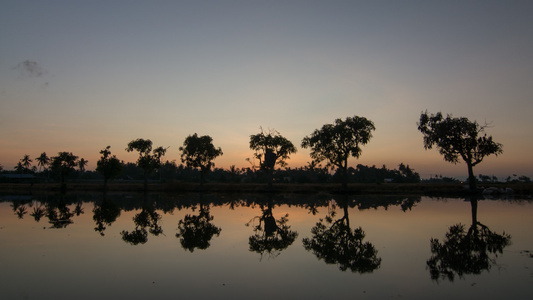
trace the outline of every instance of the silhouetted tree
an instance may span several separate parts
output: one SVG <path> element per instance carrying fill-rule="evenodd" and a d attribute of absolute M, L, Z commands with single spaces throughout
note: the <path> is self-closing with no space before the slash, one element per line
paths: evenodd
<path fill-rule="evenodd" d="M 180 239 L 180 241 L 182 248 L 191 252 L 196 248 L 204 250 L 210 246 L 210 242 L 214 235 L 219 236 L 221 228 L 217 227 L 210 222 L 213 221 L 214 217 L 210 215 L 209 206 L 200 205 L 199 215 L 198 216 L 187 214 L 178 224 L 178 232 L 175 236 Z"/>
<path fill-rule="evenodd" d="M 429 115 L 427 111 L 421 114 L 418 124 L 418 130 L 422 132 L 424 137 L 424 146 L 426 150 L 436 146 L 440 153 L 444 156 L 444 160 L 456 164 L 459 162 L 459 158 L 463 159 L 467 165 L 470 190 L 476 190 L 476 179 L 473 172 L 473 167 L 480 163 L 484 157 L 493 154 L 497 156 L 503 152 L 502 145 L 493 141 L 492 136 L 487 136 L 483 130 L 488 126 L 481 126 L 475 121 L 473 122 L 464 117 L 458 118 L 453 118 L 449 113 L 445 119 L 441 112 Z"/>
<path fill-rule="evenodd" d="M 361 227 L 351 230 L 349 222 L 347 204 L 344 200 L 342 204 L 344 212 L 344 216 L 340 219 L 334 222 L 335 210 L 331 211 L 326 218 L 320 220 L 311 230 L 313 237 L 312 239 L 304 238 L 303 243 L 305 249 L 314 253 L 319 259 L 323 259 L 328 264 L 337 264 L 342 271 L 349 269 L 353 272 L 364 273 L 369 273 L 380 267 L 381 262 L 381 258 L 377 256 L 377 251 L 371 243 L 367 242 L 363 242 L 365 234 Z"/>
<path fill-rule="evenodd" d="M 222 155 L 223 153 L 220 147 L 216 149 L 212 142 L 212 138 L 206 135 L 199 137 L 196 133 L 188 136 L 185 140 L 182 147 L 178 148 L 182 152 L 181 157 L 181 161 L 186 164 L 186 166 L 191 168 L 200 169 L 200 185 L 202 186 L 205 180 L 205 176 L 214 166 L 213 160 L 217 157 Z"/>
<path fill-rule="evenodd" d="M 31 166 L 32 160 L 29 155 L 26 154 L 20 161 L 21 164 L 23 169 L 23 173 L 25 173 L 29 172 Z"/>
<path fill-rule="evenodd" d="M 77 161 L 78 157 L 74 155 L 70 152 L 59 152 L 57 156 L 51 158 L 51 167 L 52 171 L 58 172 L 60 176 L 61 187 L 63 191 L 66 189 L 66 185 L 65 180 L 68 175 L 74 171 L 74 169 L 77 165 Z"/>
<path fill-rule="evenodd" d="M 311 148 L 310 156 L 316 164 L 327 160 L 327 167 L 336 168 L 342 172 L 342 189 L 347 190 L 348 166 L 348 161 L 349 157 L 353 157 L 358 158 L 362 153 L 361 145 L 367 144 L 372 136 L 372 132 L 375 128 L 374 123 L 363 117 L 355 116 L 353 117 L 347 117 L 346 120 L 336 119 L 334 124 L 324 124 L 320 130 L 315 130 L 311 135 L 304 138 L 301 145 L 304 148 Z"/>
<path fill-rule="evenodd" d="M 78 166 L 79 170 L 81 173 L 85 172 L 85 168 L 88 163 L 88 161 L 83 158 L 81 158 L 78 162 Z"/>
<path fill-rule="evenodd" d="M 441 278 L 453 281 L 456 273 L 460 278 L 467 274 L 479 274 L 484 270 L 489 270 L 496 260 L 488 256 L 489 254 L 501 254 L 506 246 L 510 245 L 512 237 L 504 232 L 500 235 L 493 232 L 486 226 L 477 221 L 477 199 L 471 198 L 472 220 L 472 224 L 467 232 L 464 224 L 457 224 L 450 227 L 442 244 L 438 239 L 433 238 L 430 240 L 432 256 L 427 262 L 432 279 L 437 280 Z"/>
<path fill-rule="evenodd" d="M 42 171 L 46 170 L 46 168 L 50 162 L 50 158 L 47 156 L 46 152 L 42 152 L 39 157 L 38 157 L 34 159 L 38 162 L 39 170 Z"/>
<path fill-rule="evenodd" d="M 97 164 L 96 171 L 102 174 L 104 178 L 104 189 L 107 189 L 107 184 L 109 179 L 113 179 L 120 175 L 123 168 L 123 164 L 117 159 L 115 155 L 111 156 L 110 146 L 108 146 L 99 152 L 103 156 L 98 160 Z"/>
<path fill-rule="evenodd" d="M 273 172 L 277 163 L 280 167 L 284 167 L 287 165 L 286 160 L 290 158 L 290 154 L 296 153 L 297 150 L 293 143 L 284 137 L 278 132 L 274 130 L 271 130 L 266 134 L 261 127 L 261 132 L 250 136 L 250 149 L 255 150 L 254 158 L 258 159 L 260 164 L 260 168 L 266 172 L 268 176 L 268 184 L 270 189 L 272 188 L 273 176 Z"/>
<path fill-rule="evenodd" d="M 272 210 L 273 206 L 272 199 L 269 199 L 267 207 L 265 209 L 261 204 L 262 215 L 254 218 L 245 225 L 248 226 L 257 220 L 259 221 L 257 225 L 253 226 L 254 235 L 249 237 L 249 250 L 261 254 L 261 258 L 266 252 L 272 257 L 277 257 L 281 251 L 292 245 L 299 233 L 290 230 L 290 226 L 287 225 L 288 219 L 288 214 L 286 214 L 281 218 L 276 220 L 273 215 Z"/>
<path fill-rule="evenodd" d="M 138 166 L 143 169 L 144 173 L 144 188 L 146 192 L 148 183 L 148 176 L 154 171 L 160 168 L 161 164 L 161 159 L 165 154 L 167 149 L 160 147 L 155 148 L 152 153 L 152 141 L 148 139 L 137 139 L 132 141 L 131 141 L 126 149 L 127 152 L 138 151 L 139 153 L 139 157 L 137 161 Z"/>

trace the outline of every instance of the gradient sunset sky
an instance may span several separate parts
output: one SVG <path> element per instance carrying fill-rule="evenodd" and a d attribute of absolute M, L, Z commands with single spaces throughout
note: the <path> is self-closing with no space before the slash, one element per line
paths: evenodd
<path fill-rule="evenodd" d="M 210 135 L 215 146 L 222 148 L 224 155 L 214 161 L 217 167 L 250 167 L 245 159 L 252 156 L 248 136 L 260 132 L 260 127 L 275 129 L 298 146 L 298 153 L 288 161 L 290 167 L 304 166 L 310 161 L 309 150 L 299 148 L 303 137 L 337 118 L 363 116 L 375 122 L 376 130 L 369 144 L 363 147 L 361 158 L 351 160 L 351 165 L 362 164 L 397 168 L 400 163 L 408 164 L 425 178 L 435 174 L 460 178 L 466 177 L 466 164 L 447 164 L 435 149 L 426 151 L 416 124 L 422 111 L 448 113 L 491 125 L 486 132 L 503 145 L 504 153 L 499 157 L 490 156 L 474 169 L 475 174 L 494 175 L 502 178 L 515 174 L 533 177 L 533 1 L 168 1 L 0 1 L 0 164 L 9 171 L 26 153 L 35 159 L 42 151 L 53 157 L 60 151 L 69 151 L 90 161 L 87 169 L 94 169 L 101 149 L 110 144 L 112 153 L 122 160 L 134 162 L 138 155 L 124 151 L 128 142 L 137 138 L 151 139 L 155 146 L 169 147 L 165 160 L 179 160 L 179 148 L 189 134 Z"/>

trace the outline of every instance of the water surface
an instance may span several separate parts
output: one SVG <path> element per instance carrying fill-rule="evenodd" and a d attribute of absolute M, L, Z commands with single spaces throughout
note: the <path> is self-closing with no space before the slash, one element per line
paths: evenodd
<path fill-rule="evenodd" d="M 469 299 L 473 298 L 498 299 L 529 299 L 533 293 L 533 202 L 529 199 L 504 200 L 389 196 L 276 196 L 250 195 L 246 196 L 192 195 L 97 195 L 2 196 L 0 206 L 1 299 L 221 299 L 376 299 L 393 298 L 416 299 Z"/>

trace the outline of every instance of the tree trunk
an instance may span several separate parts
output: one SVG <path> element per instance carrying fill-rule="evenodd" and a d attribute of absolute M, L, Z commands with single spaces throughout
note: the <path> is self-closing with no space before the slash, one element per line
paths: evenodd
<path fill-rule="evenodd" d="M 471 191 L 475 191 L 476 189 L 476 179 L 473 173 L 473 166 L 471 163 L 467 162 L 468 170 L 468 176 L 469 188 Z"/>
<path fill-rule="evenodd" d="M 200 170 L 200 190 L 203 191 L 203 187 L 205 179 L 205 172 L 204 170 Z"/>
<path fill-rule="evenodd" d="M 345 192 L 347 191 L 348 174 L 347 171 L 347 158 L 344 163 L 344 164 L 341 169 L 342 173 L 342 191 Z"/>
<path fill-rule="evenodd" d="M 472 222 L 472 226 L 477 226 L 477 207 L 478 203 L 476 198 L 471 198 L 470 200 L 471 204 L 471 208 Z"/>
<path fill-rule="evenodd" d="M 273 187 L 273 169 L 268 169 L 268 190 L 271 191 L 272 191 Z"/>
<path fill-rule="evenodd" d="M 144 192 L 147 192 L 148 188 L 148 175 L 146 171 L 144 174 Z"/>

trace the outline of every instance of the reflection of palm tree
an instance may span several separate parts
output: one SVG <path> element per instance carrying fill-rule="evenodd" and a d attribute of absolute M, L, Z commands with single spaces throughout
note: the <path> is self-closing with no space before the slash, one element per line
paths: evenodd
<path fill-rule="evenodd" d="M 488 257 L 490 253 L 496 255 L 502 253 L 503 249 L 511 243 L 511 236 L 504 232 L 500 235 L 493 232 L 486 226 L 477 221 L 477 199 L 473 198 L 470 200 L 472 209 L 472 224 L 466 232 L 464 224 L 458 224 L 451 226 L 446 234 L 445 239 L 441 244 L 438 239 L 431 238 L 431 251 L 433 255 L 427 262 L 432 279 L 437 280 L 441 278 L 453 281 L 456 274 L 461 278 L 466 274 L 479 274 L 484 270 L 489 270 L 495 262 L 495 258 Z"/>
<path fill-rule="evenodd" d="M 187 214 L 184 219 L 179 221 L 178 226 L 178 232 L 175 236 L 180 239 L 181 246 L 185 249 L 193 252 L 195 248 L 202 249 L 202 250 L 207 249 L 210 245 L 210 241 L 214 235 L 219 236 L 221 229 L 210 223 L 214 218 L 214 217 L 210 215 L 209 206 L 205 207 L 200 203 L 200 208 L 199 215 L 197 216 Z"/>
<path fill-rule="evenodd" d="M 157 236 L 163 233 L 162 227 L 158 223 L 161 219 L 161 215 L 157 213 L 153 205 L 147 204 L 147 200 L 145 199 L 145 203 L 142 208 L 141 212 L 135 215 L 133 219 L 136 226 L 134 231 L 130 232 L 123 230 L 121 233 L 123 240 L 133 245 L 143 244 L 147 242 L 148 238 L 148 232 L 155 236 Z"/>
<path fill-rule="evenodd" d="M 19 219 L 23 219 L 24 215 L 27 214 L 26 208 L 27 209 L 25 205 L 22 205 L 18 203 L 14 202 L 13 202 L 11 206 L 15 214 Z"/>
<path fill-rule="evenodd" d="M 343 201 L 344 217 L 334 222 L 335 213 L 334 209 L 325 219 L 321 219 L 311 231 L 313 235 L 313 239 L 304 238 L 303 243 L 306 250 L 311 251 L 316 255 L 318 259 L 322 259 L 329 264 L 337 264 L 342 271 L 349 269 L 353 272 L 366 273 L 372 272 L 380 266 L 381 262 L 381 258 L 377 256 L 377 251 L 371 243 L 363 241 L 365 234 L 361 227 L 354 230 L 350 230 L 347 205 L 346 201 Z"/>
<path fill-rule="evenodd" d="M 94 230 L 100 233 L 101 237 L 105 235 L 104 232 L 106 228 L 116 221 L 121 212 L 120 208 L 113 202 L 106 199 L 105 194 L 103 200 L 100 205 L 95 204 L 93 211 L 94 215 L 93 214 L 93 219 L 95 222 L 96 226 Z"/>
<path fill-rule="evenodd" d="M 288 219 L 288 214 L 277 220 L 273 217 L 272 210 L 273 206 L 272 199 L 269 199 L 268 205 L 266 209 L 262 208 L 263 216 L 256 217 L 246 224 L 247 227 L 256 220 L 260 220 L 257 225 L 253 226 L 253 230 L 255 234 L 249 237 L 249 250 L 261 254 L 268 253 L 270 257 L 277 257 L 280 253 L 283 250 L 290 246 L 295 240 L 299 233 L 290 230 L 290 226 L 287 225 Z"/>
<path fill-rule="evenodd" d="M 39 222 L 42 217 L 45 216 L 46 210 L 43 206 L 39 205 L 39 207 L 34 207 L 33 212 L 29 215 L 32 216 L 35 220 L 37 222 Z"/>

